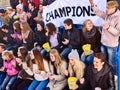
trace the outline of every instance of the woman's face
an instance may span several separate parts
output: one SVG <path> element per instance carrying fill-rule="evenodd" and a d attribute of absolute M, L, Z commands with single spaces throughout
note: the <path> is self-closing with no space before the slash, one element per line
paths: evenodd
<path fill-rule="evenodd" d="M 9 59 L 7 55 L 3 55 L 2 53 L 2 59 L 4 60 L 8 60 Z"/>
<path fill-rule="evenodd" d="M 18 57 L 21 56 L 22 56 L 20 51 L 19 48 L 17 53 Z"/>
<path fill-rule="evenodd" d="M 104 64 L 105 63 L 100 61 L 102 60 L 96 57 L 94 57 L 94 63 L 93 61 L 94 67 L 94 68 L 99 70 Z"/>
<path fill-rule="evenodd" d="M 88 31 L 92 30 L 93 26 L 93 23 L 91 21 L 87 21 L 86 24 L 87 31 Z"/>
<path fill-rule="evenodd" d="M 30 55 L 31 59 L 34 59 L 34 55 L 32 51 L 31 50 Z"/>
<path fill-rule="evenodd" d="M 55 61 L 55 57 L 51 52 L 50 54 L 50 59 L 53 63 Z"/>
<path fill-rule="evenodd" d="M 42 31 L 42 26 L 39 24 L 37 24 L 37 29 L 38 31 Z"/>
<path fill-rule="evenodd" d="M 69 62 L 73 67 L 74 63 L 74 60 L 72 59 L 68 59 L 71 61 Z"/>
<path fill-rule="evenodd" d="M 47 26 L 46 27 L 46 31 L 49 32 L 49 30 Z"/>

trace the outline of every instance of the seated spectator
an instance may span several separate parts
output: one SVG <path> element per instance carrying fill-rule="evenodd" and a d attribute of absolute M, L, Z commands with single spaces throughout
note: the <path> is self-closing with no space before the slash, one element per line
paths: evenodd
<path fill-rule="evenodd" d="M 15 14 L 19 17 L 19 21 L 23 23 L 26 22 L 27 22 L 27 14 L 24 10 L 23 12 L 23 8 L 22 4 L 18 4 L 16 7 L 16 11 L 18 12 Z"/>
<path fill-rule="evenodd" d="M 37 23 L 35 20 L 35 19 L 37 16 L 38 12 L 38 8 L 36 8 L 34 3 L 32 2 L 31 2 L 28 4 L 29 12 L 27 12 L 28 22 L 32 30 L 34 31 L 36 27 L 36 23 Z"/>
<path fill-rule="evenodd" d="M 28 88 L 28 90 L 45 90 L 46 87 L 49 81 L 47 74 L 47 72 L 49 72 L 48 62 L 44 59 L 40 53 L 39 49 L 37 48 L 33 48 L 30 53 L 30 57 L 31 59 L 30 64 L 31 62 L 30 68 L 28 67 L 24 67 L 24 68 L 29 75 L 34 76 L 34 78 L 32 82 Z"/>
<path fill-rule="evenodd" d="M 3 65 L 2 52 L 5 51 L 6 47 L 5 44 L 1 43 L 0 44 L 0 69 L 2 69 Z M 6 72 L 2 71 L 0 71 L 0 85 L 1 85 L 6 75 Z"/>
<path fill-rule="evenodd" d="M 8 25 L 10 26 L 7 28 L 13 32 L 14 31 L 13 26 L 14 21 L 16 21 L 14 18 L 15 15 L 16 17 L 16 13 L 15 10 L 11 7 L 7 7 L 6 12 L 7 13 L 9 17 L 9 21 Z"/>
<path fill-rule="evenodd" d="M 47 88 L 49 90 L 62 90 L 65 86 L 66 88 L 67 82 L 67 80 L 64 73 L 67 68 L 67 63 L 66 62 L 60 55 L 56 49 L 52 49 L 50 52 L 50 60 L 49 65 L 50 69 L 50 73 L 48 73 L 48 78 L 49 76 L 50 81 Z"/>
<path fill-rule="evenodd" d="M 114 75 L 113 72 L 113 68 L 106 62 L 105 55 L 102 53 L 95 53 L 94 56 L 94 61 L 92 65 L 91 63 L 90 67 L 89 65 L 85 71 L 84 78 L 84 80 L 80 80 L 80 82 L 83 86 L 82 89 L 79 88 L 79 90 L 111 90 L 115 90 Z"/>
<path fill-rule="evenodd" d="M 31 65 L 28 65 L 29 61 L 28 59 L 27 61 L 28 54 L 28 50 L 24 47 L 19 47 L 18 50 L 17 55 L 18 53 L 18 58 L 16 60 L 18 64 L 17 67 L 19 70 L 20 71 L 17 78 L 13 84 L 11 90 L 23 90 L 30 85 L 33 79 L 34 78 L 27 73 L 26 72 L 24 68 L 25 63 L 28 67 Z"/>
<path fill-rule="evenodd" d="M 95 26 L 94 26 L 93 22 L 89 19 L 88 19 L 84 21 L 83 26 L 81 31 L 80 29 L 80 41 L 82 46 L 86 44 L 90 44 L 91 46 L 91 50 L 92 50 L 90 54 L 86 56 L 84 53 L 84 51 L 81 57 L 81 60 L 87 64 L 88 66 L 88 64 L 92 64 L 93 63 L 94 53 L 96 53 L 101 52 L 100 47 L 101 49 L 101 40 L 100 42 L 101 38 L 101 33 L 99 28 Z"/>
<path fill-rule="evenodd" d="M 7 25 L 4 25 L 4 27 L 3 25 L 1 29 L 3 33 L 3 43 L 6 44 L 6 49 L 8 50 L 12 50 L 13 48 L 14 43 L 15 43 L 11 35 L 12 35 L 12 34 L 11 30 L 9 30 Z"/>
<path fill-rule="evenodd" d="M 59 51 L 60 51 L 60 47 L 62 43 L 61 42 L 61 35 L 57 30 L 57 29 L 53 23 L 49 23 L 47 24 L 46 25 L 46 34 L 45 32 L 46 38 L 46 42 L 49 42 L 51 48 L 54 48 L 58 50 Z M 45 56 L 46 56 L 46 52 L 45 49 L 41 51 L 42 55 Z"/>
<path fill-rule="evenodd" d="M 16 79 L 17 77 L 18 72 L 19 72 L 16 68 L 17 64 L 16 59 L 13 54 L 12 51 L 6 51 L 8 50 L 2 52 L 2 57 L 4 61 L 3 68 L 0 69 L 0 71 L 5 71 L 7 74 L 2 84 L 1 85 L 1 90 L 10 90 L 11 88 L 11 86 Z"/>
<path fill-rule="evenodd" d="M 71 52 L 68 56 L 69 60 L 69 63 L 68 70 L 65 71 L 65 75 L 68 77 L 76 77 L 77 79 L 77 83 L 78 81 L 77 85 L 79 85 L 79 81 L 81 77 L 82 79 L 84 74 L 85 64 L 81 61 L 79 59 L 79 55 L 78 55 L 72 51 Z"/>
<path fill-rule="evenodd" d="M 9 17 L 7 13 L 6 14 L 6 10 L 2 9 L 0 9 L 0 17 L 2 21 L 2 25 L 8 25 L 9 23 Z"/>
<path fill-rule="evenodd" d="M 46 37 L 45 33 L 46 33 L 44 26 L 44 22 L 42 21 L 38 21 L 37 24 L 37 30 L 35 32 L 34 45 L 35 46 L 37 46 L 42 47 L 42 46 L 46 41 Z"/>
<path fill-rule="evenodd" d="M 43 5 L 41 5 L 43 4 L 39 5 L 39 10 L 37 15 L 38 16 L 33 19 L 36 21 L 43 20 L 42 14 L 43 12 Z"/>
<path fill-rule="evenodd" d="M 34 38 L 34 33 L 27 22 L 23 22 L 25 23 L 20 23 L 21 33 L 22 34 L 23 46 L 27 48 L 29 50 L 31 50 L 34 46 L 33 40 Z"/>
<path fill-rule="evenodd" d="M 68 55 L 71 51 L 73 49 L 77 49 L 78 51 L 80 44 L 80 39 L 77 38 L 80 38 L 79 30 L 78 30 L 73 26 L 73 22 L 72 19 L 69 18 L 64 21 L 64 25 L 65 29 L 62 34 L 62 42 L 65 47 L 65 49 L 63 49 L 62 53 L 61 51 L 61 56 L 65 58 L 67 60 L 68 59 Z"/>

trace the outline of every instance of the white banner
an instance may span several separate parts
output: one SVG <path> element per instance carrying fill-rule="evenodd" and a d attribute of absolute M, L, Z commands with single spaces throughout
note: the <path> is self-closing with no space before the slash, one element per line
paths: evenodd
<path fill-rule="evenodd" d="M 43 12 L 43 16 L 45 23 L 51 22 L 55 24 L 57 27 L 62 26 L 63 26 L 63 23 L 66 18 L 70 18 L 72 19 L 74 24 L 83 24 L 83 22 L 87 19 L 91 19 L 95 25 L 100 26 L 102 21 L 102 19 L 95 15 L 91 8 L 91 6 L 89 2 L 89 0 L 57 0 L 50 5 L 44 8 Z M 97 5 L 100 10 L 105 11 L 106 7 L 106 0 L 93 0 L 96 5 Z"/>

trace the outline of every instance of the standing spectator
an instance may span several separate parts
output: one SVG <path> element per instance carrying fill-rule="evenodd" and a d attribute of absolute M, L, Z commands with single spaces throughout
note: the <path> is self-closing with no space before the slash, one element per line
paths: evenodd
<path fill-rule="evenodd" d="M 6 47 L 5 44 L 1 43 L 0 44 L 0 69 L 4 68 L 3 67 L 3 61 L 2 56 L 2 52 L 5 51 Z M 6 75 L 6 72 L 2 71 L 0 71 L 0 85 L 1 85 Z"/>
<path fill-rule="evenodd" d="M 50 73 L 48 73 L 48 78 L 49 76 L 50 81 L 48 85 L 49 89 L 52 90 L 62 90 L 67 84 L 67 80 L 64 73 L 67 68 L 67 63 L 66 62 L 60 55 L 56 49 L 52 49 L 50 52 L 50 60 L 49 65 L 50 69 Z"/>
<path fill-rule="evenodd" d="M 81 40 L 77 38 L 80 38 L 80 35 L 79 30 L 74 27 L 72 19 L 69 18 L 65 20 L 64 23 L 65 30 L 63 31 L 62 38 L 62 42 L 65 47 L 66 45 L 66 48 L 61 52 L 61 56 L 62 56 L 67 59 L 68 54 L 70 53 L 72 49 L 79 49 L 80 41 Z"/>
<path fill-rule="evenodd" d="M 100 11 L 96 6 L 94 3 L 94 0 L 89 0 L 91 4 L 93 10 L 97 15 L 103 19 L 104 19 L 104 21 L 102 25 L 103 29 L 102 28 L 101 42 L 102 44 L 101 51 L 107 55 L 105 56 L 109 56 L 107 58 L 110 64 L 110 66 L 111 64 L 114 70 L 114 74 L 117 74 L 117 64 L 115 60 L 115 56 L 117 52 L 118 44 L 119 37 L 120 33 L 120 12 L 118 8 L 118 6 L 119 6 L 117 1 L 111 1 L 107 2 L 107 5 L 106 12 Z"/>
<path fill-rule="evenodd" d="M 92 63 L 91 64 L 93 63 L 94 53 L 96 53 L 101 52 L 100 47 L 101 49 L 101 41 L 100 43 L 101 37 L 101 32 L 99 28 L 99 27 L 94 26 L 92 21 L 89 19 L 88 19 L 84 21 L 82 30 L 80 32 L 81 35 L 80 36 L 81 45 L 84 46 L 82 45 L 90 44 L 91 45 L 91 49 L 89 55 L 85 55 L 84 51 L 82 55 L 81 54 L 81 59 L 84 63 L 88 65 L 88 64 Z"/>
<path fill-rule="evenodd" d="M 16 7 L 19 3 L 19 0 L 10 0 L 10 6 L 14 9 L 16 9 Z"/>

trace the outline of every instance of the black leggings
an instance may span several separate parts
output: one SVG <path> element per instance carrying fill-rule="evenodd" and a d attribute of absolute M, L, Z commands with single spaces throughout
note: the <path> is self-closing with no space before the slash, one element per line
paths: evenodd
<path fill-rule="evenodd" d="M 18 78 L 17 79 L 12 86 L 11 90 L 24 90 L 24 88 L 30 85 L 32 81 L 33 80 L 28 79 L 24 79 Z"/>

